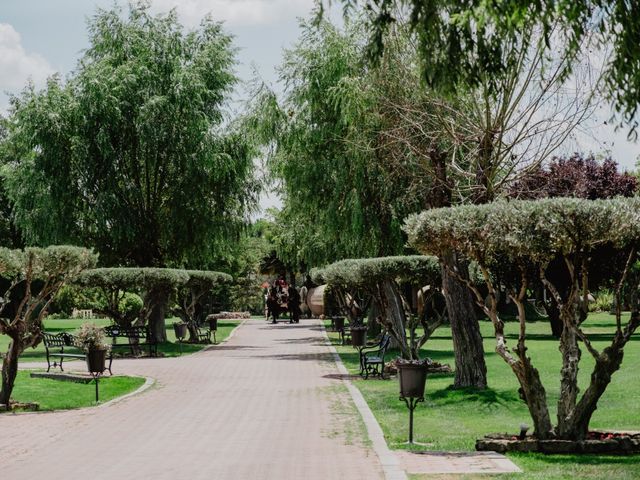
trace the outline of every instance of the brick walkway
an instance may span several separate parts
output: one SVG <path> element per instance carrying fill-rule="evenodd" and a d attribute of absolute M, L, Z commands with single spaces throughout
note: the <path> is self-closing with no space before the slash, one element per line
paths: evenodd
<path fill-rule="evenodd" d="M 336 368 L 317 321 L 304 321 L 299 325 L 268 325 L 264 321 L 252 320 L 241 327 L 230 341 L 195 355 L 172 359 L 123 360 L 114 362 L 114 372 L 154 377 L 158 382 L 155 388 L 105 408 L 93 408 L 64 412 L 0 416 L 0 470 L 2 479 L 23 480 L 38 478 L 95 480 L 125 478 L 150 479 L 371 479 L 382 478 L 382 469 L 375 453 L 361 443 L 363 427 L 346 390 L 339 380 L 334 380 Z M 80 362 L 71 362 L 68 367 L 83 368 Z"/>

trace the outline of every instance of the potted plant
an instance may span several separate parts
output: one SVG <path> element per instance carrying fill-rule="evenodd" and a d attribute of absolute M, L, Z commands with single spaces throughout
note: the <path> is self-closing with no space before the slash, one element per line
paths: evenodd
<path fill-rule="evenodd" d="M 75 336 L 75 345 L 86 352 L 86 356 L 87 366 L 90 373 L 102 373 L 105 369 L 105 363 L 107 355 L 111 349 L 111 345 L 107 342 L 104 330 L 92 323 L 86 322 L 81 325 L 80 329 Z"/>

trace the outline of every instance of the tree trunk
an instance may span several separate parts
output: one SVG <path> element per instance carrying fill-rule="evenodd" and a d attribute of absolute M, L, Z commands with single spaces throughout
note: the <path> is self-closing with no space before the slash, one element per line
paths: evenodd
<path fill-rule="evenodd" d="M 158 289 L 145 293 L 145 300 L 146 308 L 149 309 L 148 316 L 148 324 L 151 337 L 151 340 L 158 343 L 166 342 L 167 340 L 165 324 L 165 310 L 169 295 L 166 291 Z"/>
<path fill-rule="evenodd" d="M 18 360 L 22 349 L 19 340 L 12 338 L 10 342 L 6 356 L 3 360 L 2 369 L 2 384 L 0 392 L 0 404 L 5 404 L 7 411 L 10 407 L 10 400 L 18 370 Z"/>
<path fill-rule="evenodd" d="M 410 359 L 411 355 L 410 349 L 407 342 L 406 332 L 405 328 L 406 324 L 405 314 L 402 301 L 396 288 L 390 280 L 384 280 L 381 286 L 382 293 L 384 297 L 382 304 L 385 321 L 393 330 L 390 332 L 392 337 L 391 348 L 400 348 L 403 358 Z"/>
<path fill-rule="evenodd" d="M 378 306 L 376 302 L 372 302 L 368 314 L 367 324 L 368 326 L 367 334 L 369 338 L 375 338 L 381 333 L 382 325 L 376 320 L 381 314 Z"/>
<path fill-rule="evenodd" d="M 446 302 L 448 316 L 451 326 L 454 353 L 455 357 L 455 371 L 454 388 L 462 388 L 471 387 L 483 389 L 487 388 L 487 371 L 484 356 L 483 342 L 471 295 L 467 287 L 452 275 L 445 266 L 455 270 L 461 275 L 468 275 L 466 266 L 461 266 L 454 253 L 442 257 L 443 292 Z"/>

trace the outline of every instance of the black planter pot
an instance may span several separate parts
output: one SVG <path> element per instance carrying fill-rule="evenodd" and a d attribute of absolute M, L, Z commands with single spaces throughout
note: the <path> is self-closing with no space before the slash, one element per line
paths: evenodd
<path fill-rule="evenodd" d="M 344 330 L 345 318 L 343 317 L 333 317 L 334 329 L 336 331 L 342 331 Z"/>
<path fill-rule="evenodd" d="M 107 350 L 101 349 L 92 349 L 87 352 L 86 360 L 89 373 L 101 373 L 105 370 L 105 366 Z"/>
<path fill-rule="evenodd" d="M 188 325 L 185 323 L 173 323 L 174 332 L 177 339 L 181 339 L 186 337 L 188 333 Z"/>
<path fill-rule="evenodd" d="M 427 374 L 427 364 L 405 363 L 398 362 L 397 366 L 398 370 L 398 375 L 400 387 L 400 398 L 424 398 L 424 394 Z"/>
<path fill-rule="evenodd" d="M 216 318 L 211 318 L 213 319 L 208 319 L 209 326 L 211 331 L 217 331 L 217 327 L 218 319 Z"/>
<path fill-rule="evenodd" d="M 366 343 L 366 335 L 367 327 L 351 327 L 351 336 L 352 346 L 357 347 L 364 346 Z"/>

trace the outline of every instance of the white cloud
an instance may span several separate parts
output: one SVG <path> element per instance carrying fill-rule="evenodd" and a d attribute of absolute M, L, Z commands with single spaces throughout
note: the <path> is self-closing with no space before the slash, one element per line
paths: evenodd
<path fill-rule="evenodd" d="M 299 16 L 306 16 L 314 5 L 314 0 L 153 0 L 153 6 L 160 11 L 166 11 L 175 7 L 182 21 L 190 26 L 197 26 L 204 16 L 210 13 L 215 20 L 224 21 L 229 26 L 248 26 L 274 24 L 283 19 L 290 19 Z"/>
<path fill-rule="evenodd" d="M 47 60 L 38 54 L 27 52 L 22 45 L 20 35 L 11 24 L 0 23 L 0 111 L 7 109 L 8 99 L 4 92 L 16 93 L 26 85 L 29 78 L 37 85 L 43 85 L 46 78 L 55 72 Z"/>

